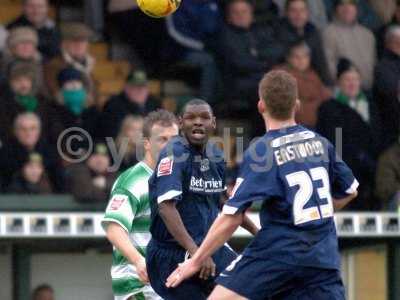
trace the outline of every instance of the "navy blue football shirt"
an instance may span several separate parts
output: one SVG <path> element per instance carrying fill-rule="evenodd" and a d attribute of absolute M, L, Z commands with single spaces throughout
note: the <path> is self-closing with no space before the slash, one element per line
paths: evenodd
<path fill-rule="evenodd" d="M 260 213 L 261 230 L 242 254 L 302 266 L 332 269 L 340 269 L 340 258 L 338 248 L 336 230 L 333 217 L 333 210 L 332 197 L 339 199 L 355 192 L 358 186 L 357 181 L 348 167 L 336 154 L 334 147 L 324 138 L 298 125 L 280 130 L 271 130 L 246 150 L 239 175 L 231 197 L 223 208 L 223 214 L 233 214 L 244 211 L 255 201 L 263 201 Z"/>
<path fill-rule="evenodd" d="M 202 241 L 205 237 L 210 227 L 218 215 L 220 197 L 225 188 L 225 163 L 222 152 L 214 145 L 208 144 L 205 151 L 201 152 L 189 144 L 185 137 L 177 136 L 171 140 L 161 152 L 156 169 L 149 181 L 149 194 L 151 209 L 151 215 L 152 221 L 150 230 L 152 235 L 152 238 L 159 242 L 177 244 L 177 243 L 167 229 L 158 212 L 158 205 L 164 201 L 171 200 L 176 201 L 176 207 L 182 219 L 184 226 L 197 245 L 200 245 Z"/>

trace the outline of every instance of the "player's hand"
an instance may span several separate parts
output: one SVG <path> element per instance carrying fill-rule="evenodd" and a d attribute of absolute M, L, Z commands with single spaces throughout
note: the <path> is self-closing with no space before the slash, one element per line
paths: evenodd
<path fill-rule="evenodd" d="M 140 259 L 139 261 L 135 263 L 136 270 L 138 274 L 140 281 L 146 284 L 149 283 L 149 282 L 146 265 L 145 259 Z"/>
<path fill-rule="evenodd" d="M 184 262 L 180 264 L 170 275 L 167 279 L 166 286 L 169 288 L 174 288 L 176 287 L 185 280 L 191 277 L 195 274 L 201 269 L 202 265 L 200 264 L 196 264 L 196 263 L 193 259 L 189 259 Z"/>
<path fill-rule="evenodd" d="M 216 266 L 211 257 L 209 257 L 202 265 L 200 271 L 199 278 L 205 280 L 206 280 L 211 276 L 215 276 L 216 270 Z"/>

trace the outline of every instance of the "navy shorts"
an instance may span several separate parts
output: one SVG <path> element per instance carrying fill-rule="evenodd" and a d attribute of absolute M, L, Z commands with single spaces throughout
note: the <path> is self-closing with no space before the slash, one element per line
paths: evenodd
<path fill-rule="evenodd" d="M 186 251 L 179 247 L 162 247 L 153 240 L 147 245 L 146 258 L 147 270 L 151 286 L 160 297 L 166 300 L 205 300 L 211 292 L 215 285 L 215 278 L 211 278 L 208 280 L 202 280 L 196 275 L 190 279 L 185 281 L 176 288 L 168 288 L 165 286 L 168 276 L 177 268 L 178 264 L 183 262 L 185 259 Z M 228 266 L 238 255 L 228 247 L 224 246 L 213 255 L 213 259 L 216 266 L 217 275 Z"/>
<path fill-rule="evenodd" d="M 270 260 L 268 258 L 263 259 L 246 256 L 239 256 L 227 269 L 223 271 L 217 279 L 216 283 L 250 300 L 313 300 L 317 299 L 332 300 L 345 300 L 344 289 L 339 270 L 333 269 L 325 269 L 297 266 L 287 264 Z"/>

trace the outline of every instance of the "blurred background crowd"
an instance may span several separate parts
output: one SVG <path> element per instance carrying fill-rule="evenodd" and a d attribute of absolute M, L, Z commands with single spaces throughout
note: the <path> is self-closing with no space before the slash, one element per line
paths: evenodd
<path fill-rule="evenodd" d="M 221 127 L 242 127 L 247 140 L 263 134 L 263 124 L 256 111 L 257 85 L 264 72 L 274 69 L 285 69 L 298 79 L 301 106 L 296 116 L 298 123 L 318 132 L 340 147 L 343 158 L 350 166 L 361 183 L 360 195 L 348 209 L 361 211 L 372 210 L 397 210 L 400 199 L 400 83 L 400 0 L 184 0 L 176 13 L 165 19 L 152 19 L 142 13 L 133 0 L 86 1 L 3 0 L 0 5 L 0 95 L 0 191 L 4 194 L 72 194 L 78 202 L 106 204 L 108 193 L 118 173 L 135 164 L 139 158 L 137 151 L 144 116 L 153 109 L 164 108 L 177 113 L 185 102 L 194 97 L 204 98 L 213 106 Z M 61 156 L 59 150 L 68 145 L 57 144 L 60 134 L 71 127 L 82 128 L 94 139 L 93 152 L 84 162 L 72 163 Z M 239 158 L 228 160 L 228 183 L 234 183 Z M 111 150 L 117 150 L 121 166 L 118 171 L 109 169 L 116 158 L 109 155 Z M 72 147 L 78 157 L 77 149 L 87 147 L 87 139 L 77 139 Z M 113 138 L 114 149 L 106 141 L 107 137 Z"/>

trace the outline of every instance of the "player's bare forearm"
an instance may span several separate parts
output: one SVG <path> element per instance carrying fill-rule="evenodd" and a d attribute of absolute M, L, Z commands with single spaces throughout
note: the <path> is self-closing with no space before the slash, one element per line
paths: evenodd
<path fill-rule="evenodd" d="M 241 227 L 245 229 L 253 235 L 256 235 L 258 233 L 259 229 L 255 224 L 247 215 L 248 214 L 244 214 L 243 219 L 243 223 L 242 221 Z"/>
<path fill-rule="evenodd" d="M 333 199 L 333 204 L 335 211 L 341 210 L 342 209 L 346 206 L 354 199 L 358 196 L 358 192 L 357 191 L 352 194 L 344 198 L 338 199 Z"/>
<path fill-rule="evenodd" d="M 194 254 L 198 248 L 197 246 L 187 231 L 184 225 L 180 215 L 178 211 L 175 206 L 175 202 L 171 200 L 172 201 L 165 201 L 159 204 L 159 213 L 165 224 L 169 232 L 180 245 L 190 253 L 190 255 L 194 255 Z"/>
<path fill-rule="evenodd" d="M 117 223 L 110 222 L 110 223 L 107 227 L 106 234 L 107 238 L 132 264 L 136 265 L 140 260 L 144 259 L 142 255 L 138 251 L 132 244 L 129 239 L 127 232 Z"/>
<path fill-rule="evenodd" d="M 237 228 L 242 224 L 243 220 L 243 214 L 229 215 L 221 214 L 215 221 L 209 230 L 205 239 L 202 243 L 200 247 L 193 257 L 193 260 L 200 263 L 204 261 L 209 257 L 217 250 L 225 244 L 231 237 Z"/>
<path fill-rule="evenodd" d="M 173 288 L 179 285 L 183 281 L 191 277 L 200 270 L 203 263 L 208 260 L 215 251 L 219 248 L 231 237 L 234 232 L 243 222 L 243 214 L 229 215 L 221 214 L 215 221 L 211 227 L 205 239 L 200 247 L 192 258 L 187 260 L 178 266 L 178 268 L 173 272 L 170 275 L 167 279 L 166 286 L 169 288 Z"/>

